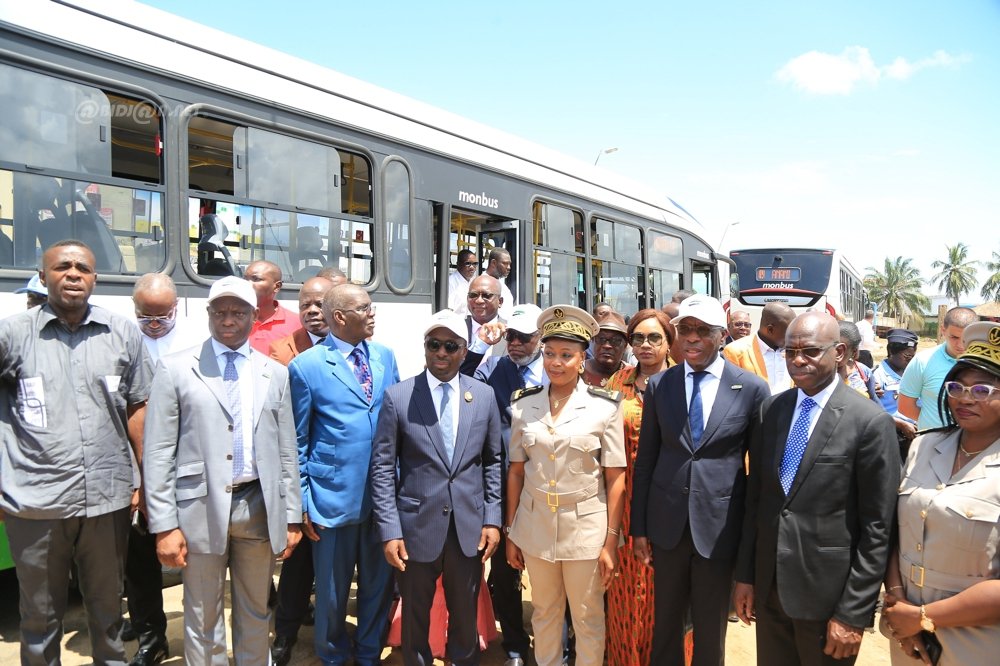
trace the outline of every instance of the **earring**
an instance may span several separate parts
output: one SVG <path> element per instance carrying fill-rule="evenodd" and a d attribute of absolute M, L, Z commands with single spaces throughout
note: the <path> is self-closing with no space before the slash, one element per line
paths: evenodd
<path fill-rule="evenodd" d="M 578 369 L 578 373 L 579 375 L 583 375 L 585 370 L 584 366 L 585 365 L 581 364 Z"/>

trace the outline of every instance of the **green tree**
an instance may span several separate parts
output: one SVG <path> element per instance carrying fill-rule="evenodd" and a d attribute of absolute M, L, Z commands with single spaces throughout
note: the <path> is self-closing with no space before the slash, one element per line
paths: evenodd
<path fill-rule="evenodd" d="M 959 243 L 953 246 L 946 246 L 948 256 L 945 261 L 936 260 L 931 264 L 933 268 L 940 269 L 938 273 L 931 278 L 931 282 L 936 282 L 938 288 L 947 296 L 954 299 L 956 306 L 960 305 L 960 298 L 973 290 L 977 282 L 976 275 L 978 262 L 968 260 L 968 247 L 963 243 Z"/>
<path fill-rule="evenodd" d="M 981 289 L 981 295 L 984 300 L 989 301 L 1000 301 L 1000 252 L 994 251 L 992 254 L 992 260 L 984 262 L 986 270 L 990 272 L 989 276 Z"/>
<path fill-rule="evenodd" d="M 888 316 L 904 320 L 911 320 L 919 326 L 923 320 L 922 314 L 930 308 L 930 299 L 920 291 L 925 284 L 918 269 L 912 265 L 912 259 L 899 256 L 894 259 L 886 257 L 882 271 L 869 266 L 864 283 L 870 301 L 876 303 L 880 312 Z"/>

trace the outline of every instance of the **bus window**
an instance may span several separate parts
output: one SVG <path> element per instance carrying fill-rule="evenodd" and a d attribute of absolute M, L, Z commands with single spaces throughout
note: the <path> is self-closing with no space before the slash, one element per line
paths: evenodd
<path fill-rule="evenodd" d="M 94 251 L 97 272 L 108 274 L 133 274 L 159 270 L 166 261 L 163 227 L 161 113 L 151 102 L 5 65 L 0 65 L 0 103 L 5 110 L 0 120 L 0 160 L 12 165 L 10 170 L 0 170 L 0 266 L 36 270 L 41 253 L 51 244 L 71 237 L 85 242 Z M 46 175 L 47 171 L 59 171 L 59 175 Z"/>
<path fill-rule="evenodd" d="M 568 304 L 587 309 L 583 251 L 583 215 L 577 211 L 552 204 L 535 201 L 533 208 L 534 270 L 528 277 L 532 280 L 531 297 L 538 306 L 544 308 L 557 304 Z"/>
<path fill-rule="evenodd" d="M 630 225 L 592 217 L 591 222 L 592 274 L 592 286 L 595 295 L 594 300 L 608 303 L 621 315 L 630 316 L 646 306 L 645 272 L 642 266 L 642 235 L 639 229 Z"/>
<path fill-rule="evenodd" d="M 680 238 L 651 230 L 648 233 L 648 241 L 647 245 L 651 303 L 651 307 L 660 307 L 669 300 L 674 292 L 683 288 L 683 272 L 684 264 L 683 245 Z"/>
<path fill-rule="evenodd" d="M 694 263 L 692 270 L 692 289 L 697 293 L 709 295 L 715 294 L 714 287 L 714 279 L 713 264 Z"/>
<path fill-rule="evenodd" d="M 383 170 L 383 183 L 386 237 L 387 265 L 386 275 L 389 285 L 397 291 L 404 291 L 409 288 L 413 279 L 412 260 L 412 250 L 410 236 L 410 222 L 411 192 L 409 172 L 405 164 L 396 159 L 386 161 Z"/>
<path fill-rule="evenodd" d="M 354 284 L 368 284 L 373 280 L 374 268 L 371 170 L 369 162 L 359 154 L 253 127 L 245 127 L 214 118 L 194 116 L 188 127 L 190 204 L 188 217 L 191 265 L 197 274 L 205 276 L 239 274 L 255 260 L 270 260 L 281 268 L 285 282 L 302 282 L 326 267 L 340 268 Z"/>

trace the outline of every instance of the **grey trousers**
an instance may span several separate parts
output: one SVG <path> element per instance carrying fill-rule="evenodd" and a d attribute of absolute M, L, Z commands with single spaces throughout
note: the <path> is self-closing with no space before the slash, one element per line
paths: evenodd
<path fill-rule="evenodd" d="M 186 567 L 181 571 L 184 590 L 184 655 L 187 666 L 228 666 L 224 612 L 226 569 L 230 574 L 234 660 L 237 666 L 268 666 L 270 659 L 269 622 L 271 612 L 267 604 L 276 557 L 270 546 L 265 505 L 259 484 L 254 484 L 242 492 L 234 493 L 232 498 L 227 552 L 220 555 L 188 552 Z"/>
<path fill-rule="evenodd" d="M 21 664 L 55 666 L 60 663 L 62 623 L 66 608 L 71 567 L 75 563 L 79 576 L 79 587 L 85 606 L 94 665 L 124 666 L 127 662 L 120 635 L 122 618 L 123 571 L 129 527 L 129 509 L 124 508 L 101 516 L 58 519 L 25 519 L 9 515 L 5 517 L 6 529 L 20 589 L 20 606 Z"/>

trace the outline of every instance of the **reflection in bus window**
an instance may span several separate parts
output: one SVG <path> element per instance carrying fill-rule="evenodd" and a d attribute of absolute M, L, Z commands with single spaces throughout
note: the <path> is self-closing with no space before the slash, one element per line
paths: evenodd
<path fill-rule="evenodd" d="M 199 275 L 241 274 L 249 263 L 266 258 L 282 268 L 284 282 L 302 282 L 329 265 L 341 269 L 353 283 L 368 284 L 373 280 L 374 269 L 371 170 L 368 161 L 359 154 L 253 127 L 245 127 L 214 118 L 195 116 L 188 127 L 189 165 L 189 186 L 192 191 L 188 216 L 191 265 Z"/>
<path fill-rule="evenodd" d="M 575 305 L 586 309 L 586 290 L 584 282 L 584 236 L 583 217 L 580 212 L 552 204 L 535 201 L 533 208 L 534 269 L 532 276 L 533 284 L 531 290 L 535 304 L 543 308 L 557 304 Z"/>
<path fill-rule="evenodd" d="M 388 262 L 386 273 L 390 286 L 398 290 L 404 290 L 408 288 L 413 279 L 411 242 L 410 237 L 410 186 L 409 173 L 404 163 L 398 160 L 389 160 L 383 167 L 383 188 L 385 200 L 385 221 Z"/>
<path fill-rule="evenodd" d="M 683 245 L 680 238 L 651 230 L 648 234 L 647 250 L 650 280 L 650 294 L 652 307 L 660 307 L 669 300 L 674 292 L 683 288 L 683 276 L 684 264 Z"/>
<path fill-rule="evenodd" d="M 592 284 L 594 291 L 594 302 L 606 302 L 622 315 L 629 316 L 646 306 L 645 272 L 642 266 L 642 237 L 640 229 L 627 224 L 596 218 L 591 218 L 591 245 L 594 257 L 592 264 Z"/>

